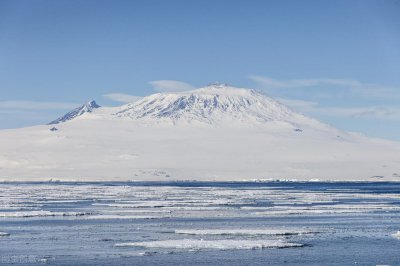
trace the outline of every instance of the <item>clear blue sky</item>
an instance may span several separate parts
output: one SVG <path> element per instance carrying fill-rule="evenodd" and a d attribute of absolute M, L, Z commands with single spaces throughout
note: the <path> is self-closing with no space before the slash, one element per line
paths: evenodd
<path fill-rule="evenodd" d="M 25 0 L 0 0 L 0 128 L 11 128 L 44 123 L 57 117 L 72 107 L 93 99 L 104 105 L 116 105 L 115 98 L 104 96 L 116 93 L 143 96 L 164 88 L 161 81 L 156 89 L 153 81 L 172 80 L 183 82 L 196 87 L 219 81 L 238 86 L 260 89 L 298 110 L 343 129 L 361 132 L 367 135 L 400 140 L 400 1 L 392 0 L 298 1 L 294 0 L 258 1 L 211 0 L 197 1 L 162 1 L 142 0 L 129 1 Z"/>

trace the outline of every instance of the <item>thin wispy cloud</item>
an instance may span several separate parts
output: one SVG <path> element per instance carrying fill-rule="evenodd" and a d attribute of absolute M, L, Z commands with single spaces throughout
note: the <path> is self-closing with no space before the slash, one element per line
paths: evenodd
<path fill-rule="evenodd" d="M 357 80 L 347 79 L 305 79 L 283 80 L 279 80 L 268 77 L 252 75 L 248 77 L 253 81 L 260 83 L 269 88 L 290 88 L 309 87 L 323 85 L 330 85 L 347 86 L 351 87 L 358 86 L 362 86 L 363 84 Z"/>
<path fill-rule="evenodd" d="M 387 100 L 400 98 L 400 88 L 389 87 L 377 84 L 366 83 L 353 79 L 329 79 L 325 78 L 305 79 L 280 80 L 264 76 L 251 75 L 247 77 L 272 94 L 279 95 L 277 99 L 279 101 L 295 110 L 314 116 L 326 116 L 348 118 L 366 118 L 381 119 L 400 120 L 400 108 L 393 104 L 389 106 Z M 359 105 L 361 97 L 368 100 L 367 106 L 358 107 L 348 106 L 333 106 L 331 105 L 345 98 L 348 103 L 357 102 Z M 318 102 L 322 99 L 329 100 L 331 106 L 324 106 Z M 313 99 L 312 101 L 302 99 L 302 98 Z M 385 101 L 376 100 L 381 99 Z"/>
<path fill-rule="evenodd" d="M 186 91 L 195 89 L 195 87 L 187 83 L 181 81 L 173 80 L 155 80 L 157 81 L 152 81 L 148 83 L 157 91 L 162 92 L 175 92 Z"/>
<path fill-rule="evenodd" d="M 280 98 L 276 98 L 276 100 L 277 100 L 285 105 L 293 108 L 299 110 L 303 111 L 307 111 L 314 110 L 318 105 L 318 103 L 317 102 L 309 101 L 294 99 Z"/>
<path fill-rule="evenodd" d="M 278 101 L 291 108 L 297 111 L 308 114 L 314 115 L 318 115 L 338 117 L 365 118 L 383 119 L 394 120 L 400 120 L 400 107 L 375 106 L 367 107 L 328 107 L 322 106 L 318 103 L 313 101 L 308 101 L 295 99 L 283 98 L 277 98 Z"/>
<path fill-rule="evenodd" d="M 296 88 L 300 89 L 304 88 L 319 87 L 324 91 L 322 94 L 328 97 L 338 95 L 338 90 L 334 90 L 333 88 L 344 89 L 354 94 L 365 97 L 400 98 L 400 88 L 390 87 L 378 84 L 365 83 L 354 79 L 334 79 L 324 78 L 304 79 L 282 80 L 275 79 L 270 77 L 255 75 L 251 75 L 247 77 L 266 89 L 292 89 Z"/>
<path fill-rule="evenodd" d="M 105 98 L 116 102 L 127 103 L 133 103 L 143 98 L 139 96 L 130 95 L 128 94 L 118 93 L 109 93 L 111 94 L 106 94 L 102 96 Z"/>
<path fill-rule="evenodd" d="M 363 118 L 387 119 L 390 120 L 400 120 L 400 108 L 392 107 L 372 106 L 374 107 L 369 107 L 347 108 L 317 108 L 317 113 L 324 114 L 328 116 L 340 116 L 344 117 Z"/>
<path fill-rule="evenodd" d="M 66 110 L 74 108 L 75 108 L 80 105 L 78 104 L 73 103 L 57 102 L 48 102 L 28 101 L 0 101 L 0 109 L 5 110 Z"/>

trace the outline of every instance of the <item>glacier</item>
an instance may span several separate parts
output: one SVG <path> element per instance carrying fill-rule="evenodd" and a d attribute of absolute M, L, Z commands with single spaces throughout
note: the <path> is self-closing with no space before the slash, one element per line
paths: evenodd
<path fill-rule="evenodd" d="M 227 85 L 215 84 L 191 91 L 153 94 L 136 102 L 116 107 L 103 107 L 92 101 L 45 125 L 0 131 L 0 181 L 179 181 L 185 180 L 210 181 L 279 180 L 314 181 L 400 181 L 400 144 L 393 141 L 369 138 L 359 134 L 344 131 L 294 111 L 268 96 L 255 90 L 234 87 Z"/>

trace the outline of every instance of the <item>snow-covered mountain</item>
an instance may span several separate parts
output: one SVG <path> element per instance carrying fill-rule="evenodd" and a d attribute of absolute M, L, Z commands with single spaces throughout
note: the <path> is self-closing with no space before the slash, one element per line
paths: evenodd
<path fill-rule="evenodd" d="M 160 93 L 148 96 L 137 102 L 117 107 L 101 107 L 93 101 L 44 126 L 0 131 L 0 180 L 47 180 L 51 178 L 63 180 L 246 180 L 252 179 L 345 180 L 400 180 L 400 144 L 393 142 L 369 139 L 362 136 L 342 131 L 293 111 L 277 101 L 257 91 L 232 87 L 227 85 L 211 85 L 197 90 L 175 93 Z"/>
<path fill-rule="evenodd" d="M 192 91 L 176 93 L 160 93 L 149 96 L 136 103 L 127 106 L 116 114 L 118 117 L 129 117 L 135 119 L 171 121 L 174 124 L 182 122 L 187 123 L 198 122 L 217 125 L 219 123 L 229 121 L 243 122 L 247 124 L 256 123 L 260 123 L 277 120 L 284 121 L 289 121 L 298 115 L 276 101 L 256 91 L 230 87 L 226 85 L 214 85 Z"/>
<path fill-rule="evenodd" d="M 271 122 L 278 122 L 290 124 L 295 128 L 304 125 L 308 126 L 312 125 L 316 127 L 325 127 L 321 123 L 290 110 L 286 106 L 263 94 L 254 90 L 244 89 L 232 87 L 225 84 L 220 84 L 209 86 L 192 91 L 173 93 L 158 93 L 145 98 L 135 103 L 124 106 L 117 112 L 113 116 L 129 118 L 146 123 L 164 123 L 176 125 L 189 124 L 206 124 L 214 126 L 228 125 L 259 126 Z"/>
<path fill-rule="evenodd" d="M 93 118 L 129 120 L 135 121 L 143 125 L 162 125 L 216 127 L 260 127 L 273 124 L 280 124 L 289 127 L 298 132 L 302 131 L 302 127 L 310 127 L 316 130 L 334 131 L 335 134 L 347 135 L 346 134 L 316 120 L 295 112 L 272 98 L 256 90 L 233 87 L 225 84 L 214 84 L 206 87 L 190 91 L 170 93 L 157 93 L 143 98 L 142 100 L 115 108 L 104 108 L 93 113 L 93 110 L 101 107 L 93 101 L 71 112 L 56 120 L 56 123 L 69 121 L 90 112 L 90 114 L 82 119 Z M 52 122 L 49 124 L 56 124 Z"/>

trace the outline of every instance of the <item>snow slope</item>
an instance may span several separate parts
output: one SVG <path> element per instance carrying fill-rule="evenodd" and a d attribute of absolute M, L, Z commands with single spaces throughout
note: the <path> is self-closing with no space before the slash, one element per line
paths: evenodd
<path fill-rule="evenodd" d="M 100 107 L 93 102 L 75 110 L 50 125 L 0 131 L 0 180 L 75 180 L 80 181 L 97 180 L 236 180 L 271 179 L 324 180 L 400 180 L 400 143 L 372 139 L 339 130 L 293 111 L 273 99 L 253 90 L 235 88 L 225 85 L 212 85 L 194 91 L 175 93 L 161 93 L 148 96 L 137 102 L 113 108 Z M 59 129 L 51 131 L 52 126 Z"/>

